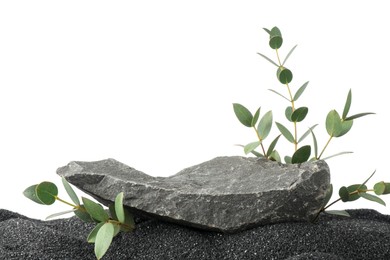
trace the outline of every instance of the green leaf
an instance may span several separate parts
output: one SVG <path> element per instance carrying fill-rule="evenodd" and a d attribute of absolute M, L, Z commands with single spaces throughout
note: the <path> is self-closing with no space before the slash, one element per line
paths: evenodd
<path fill-rule="evenodd" d="M 283 67 L 285 63 L 288 59 L 297 46 L 296 44 L 289 52 L 285 58 L 282 64 Z"/>
<path fill-rule="evenodd" d="M 255 114 L 252 119 L 251 126 L 252 127 L 254 127 L 256 124 L 258 120 L 260 113 L 260 108 L 258 108 L 258 109 L 255 113 Z"/>
<path fill-rule="evenodd" d="M 384 182 L 383 181 L 376 183 L 374 186 L 374 191 L 376 195 L 382 195 L 384 192 L 386 187 Z"/>
<path fill-rule="evenodd" d="M 48 217 L 47 216 L 45 220 L 47 220 L 60 216 L 71 213 L 77 210 L 75 209 L 71 209 L 73 210 L 69 210 L 61 212 L 60 212 L 50 215 Z"/>
<path fill-rule="evenodd" d="M 300 122 L 304 120 L 308 112 L 308 108 L 306 107 L 301 107 L 297 109 L 292 113 L 291 118 L 291 120 L 294 122 Z"/>
<path fill-rule="evenodd" d="M 54 183 L 48 182 L 41 182 L 36 188 L 36 195 L 41 202 L 46 205 L 50 205 L 54 203 L 58 194 L 58 190 L 56 185 Z"/>
<path fill-rule="evenodd" d="M 279 153 L 275 150 L 273 150 L 269 156 L 270 160 L 277 161 L 277 162 L 281 162 L 281 159 Z"/>
<path fill-rule="evenodd" d="M 342 201 L 344 202 L 348 202 L 349 200 L 349 192 L 347 188 L 347 187 L 344 186 L 340 188 L 339 191 L 339 195 Z"/>
<path fill-rule="evenodd" d="M 276 66 L 279 67 L 279 65 L 278 65 L 272 60 L 266 56 L 260 53 L 258 53 L 258 54 L 271 63 Z"/>
<path fill-rule="evenodd" d="M 268 89 L 268 90 L 273 92 L 278 95 L 282 97 L 288 101 L 290 102 L 290 100 L 288 98 L 281 94 L 276 91 L 272 90 L 273 89 Z"/>
<path fill-rule="evenodd" d="M 253 150 L 253 151 L 250 152 L 257 157 L 264 157 L 262 154 Z M 243 145 L 237 144 L 235 145 L 240 147 L 245 148 L 245 146 Z M 245 154 L 245 149 L 244 152 Z"/>
<path fill-rule="evenodd" d="M 278 27 L 277 28 L 276 26 L 272 28 L 269 34 L 271 35 L 269 36 L 280 36 L 281 38 L 281 35 L 282 37 L 281 32 Z"/>
<path fill-rule="evenodd" d="M 376 114 L 375 113 L 369 112 L 365 113 L 362 113 L 356 114 L 352 116 L 346 118 L 345 121 L 349 121 L 355 119 L 368 115 L 372 114 Z"/>
<path fill-rule="evenodd" d="M 116 215 L 115 208 L 115 204 L 110 204 L 109 206 L 109 210 L 111 218 L 112 219 L 116 220 L 117 222 L 118 220 L 118 219 Z"/>
<path fill-rule="evenodd" d="M 318 146 L 316 137 L 313 131 L 311 130 L 313 129 L 310 129 L 313 139 L 313 145 L 314 147 L 315 159 L 319 158 L 318 157 Z"/>
<path fill-rule="evenodd" d="M 309 83 L 309 81 L 305 83 L 297 90 L 297 91 L 294 96 L 293 101 L 297 101 L 299 97 L 300 97 L 306 88 Z"/>
<path fill-rule="evenodd" d="M 365 185 L 359 184 L 355 184 L 347 187 L 347 189 L 349 193 L 349 200 L 347 201 L 354 201 L 360 198 L 360 193 L 354 193 L 354 192 L 362 190 L 367 190 L 367 187 Z M 355 194 L 350 194 L 353 193 Z"/>
<path fill-rule="evenodd" d="M 260 144 L 260 142 L 259 141 L 255 141 L 255 142 L 250 143 L 245 146 L 244 149 L 244 153 L 247 154 L 251 152 L 257 148 Z"/>
<path fill-rule="evenodd" d="M 293 111 L 292 113 L 292 108 L 293 107 L 289 106 L 285 109 L 285 115 L 287 119 L 291 122 L 293 122 L 291 118 Z"/>
<path fill-rule="evenodd" d="M 349 131 L 351 128 L 353 124 L 353 121 L 351 120 L 349 121 L 342 121 L 340 125 L 341 127 L 338 132 L 337 131 L 334 135 L 334 137 L 340 137 L 344 135 L 349 132 Z"/>
<path fill-rule="evenodd" d="M 349 111 L 351 104 L 352 99 L 351 88 L 348 93 L 347 99 L 343 110 L 342 119 L 345 120 Z"/>
<path fill-rule="evenodd" d="M 125 207 L 124 211 L 125 215 L 125 221 L 124 225 L 121 226 L 121 230 L 125 231 L 126 232 L 132 231 L 135 227 L 135 225 L 134 218 L 132 214 L 128 212 L 128 211 Z"/>
<path fill-rule="evenodd" d="M 80 219 L 85 222 L 94 222 L 94 221 L 91 216 L 86 210 L 84 206 L 85 205 L 81 205 L 78 207 L 81 207 L 74 212 L 76 216 Z"/>
<path fill-rule="evenodd" d="M 289 156 L 285 156 L 284 159 L 286 164 L 291 164 L 292 162 L 292 158 Z"/>
<path fill-rule="evenodd" d="M 386 183 L 382 181 L 383 182 L 379 182 L 374 185 L 374 191 L 376 195 L 381 195 L 390 194 L 390 183 Z"/>
<path fill-rule="evenodd" d="M 386 204 L 383 200 L 378 197 L 371 194 L 365 193 L 367 192 L 361 192 L 363 193 L 359 193 L 359 194 L 361 197 L 371 201 L 376 202 L 384 206 L 386 206 Z"/>
<path fill-rule="evenodd" d="M 334 136 L 341 131 L 341 119 L 339 115 L 336 110 L 333 110 L 329 112 L 326 118 L 326 129 L 328 133 L 330 136 Z"/>
<path fill-rule="evenodd" d="M 39 185 L 37 184 L 29 187 L 24 190 L 23 195 L 33 201 L 39 204 L 41 204 L 45 205 L 37 196 L 36 191 L 36 187 Z"/>
<path fill-rule="evenodd" d="M 95 243 L 97 234 L 100 229 L 105 223 L 106 222 L 101 222 L 97 224 L 89 234 L 87 238 L 87 242 L 90 243 Z"/>
<path fill-rule="evenodd" d="M 242 124 L 248 127 L 252 127 L 252 121 L 253 117 L 251 113 L 247 108 L 240 104 L 236 103 L 233 104 L 234 111 L 237 117 Z"/>
<path fill-rule="evenodd" d="M 301 137 L 298 141 L 298 143 L 299 143 L 305 139 L 310 133 L 318 124 L 316 124 L 314 125 L 307 130 Z"/>
<path fill-rule="evenodd" d="M 269 134 L 272 127 L 273 118 L 272 113 L 272 111 L 268 111 L 261 119 L 258 125 L 258 129 L 257 130 L 261 140 L 264 140 L 268 135 Z"/>
<path fill-rule="evenodd" d="M 87 211 L 91 216 L 94 219 L 99 222 L 104 222 L 108 220 L 109 218 L 108 214 L 107 213 L 100 204 L 98 204 L 89 199 L 82 197 L 82 200 L 84 204 L 84 206 Z"/>
<path fill-rule="evenodd" d="M 276 123 L 276 124 L 278 128 L 281 133 L 289 142 L 294 143 L 294 138 L 290 131 L 284 126 L 281 124 L 277 122 Z"/>
<path fill-rule="evenodd" d="M 262 28 L 269 34 L 271 34 L 271 31 L 269 29 L 265 28 Z"/>
<path fill-rule="evenodd" d="M 124 193 L 122 192 L 116 196 L 115 203 L 115 212 L 119 222 L 123 223 L 125 222 L 125 218 L 123 204 L 123 199 Z"/>
<path fill-rule="evenodd" d="M 374 170 L 374 172 L 360 185 L 362 186 L 366 184 L 374 175 L 376 172 L 376 170 Z"/>
<path fill-rule="evenodd" d="M 114 228 L 114 232 L 113 237 L 117 236 L 118 234 L 121 230 L 121 225 L 114 223 L 112 223 Z"/>
<path fill-rule="evenodd" d="M 273 27 L 270 32 L 270 37 L 269 44 L 272 49 L 278 49 L 282 46 L 283 40 L 280 30 L 276 27 Z"/>
<path fill-rule="evenodd" d="M 311 147 L 308 145 L 304 146 L 303 146 L 297 150 L 295 152 L 292 157 L 292 161 L 291 159 L 292 164 L 301 163 L 305 162 L 309 159 L 311 152 Z"/>
<path fill-rule="evenodd" d="M 62 178 L 62 182 L 65 189 L 71 199 L 76 205 L 80 205 L 80 202 L 75 192 L 70 185 L 63 176 Z"/>
<path fill-rule="evenodd" d="M 271 143 L 267 151 L 267 156 L 270 156 L 274 150 L 275 147 L 278 141 L 278 139 L 279 139 L 281 135 L 278 135 Z"/>
<path fill-rule="evenodd" d="M 324 158 L 322 158 L 322 160 L 326 160 L 340 155 L 354 153 L 350 151 L 343 151 L 345 152 L 341 152 Z"/>
<path fill-rule="evenodd" d="M 350 217 L 350 215 L 347 211 L 343 210 L 328 210 L 324 212 L 329 214 L 336 215 L 347 217 Z"/>
<path fill-rule="evenodd" d="M 293 78 L 293 76 L 292 72 L 288 69 L 284 67 L 280 66 L 277 71 L 277 77 L 279 81 L 283 84 L 287 84 L 291 82 Z"/>
<path fill-rule="evenodd" d="M 111 244 L 112 240 L 114 236 L 115 229 L 112 223 L 108 222 L 109 223 L 104 223 L 104 224 L 99 230 L 97 233 L 95 241 L 95 254 L 97 258 L 97 259 L 101 259 L 107 251 Z"/>

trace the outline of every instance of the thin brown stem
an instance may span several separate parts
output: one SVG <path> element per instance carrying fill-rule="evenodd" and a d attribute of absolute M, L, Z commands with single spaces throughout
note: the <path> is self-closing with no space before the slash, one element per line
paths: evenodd
<path fill-rule="evenodd" d="M 320 159 L 328 145 L 329 145 L 330 142 L 333 137 L 333 135 L 331 135 L 323 149 L 317 159 L 320 160 Z"/>
<path fill-rule="evenodd" d="M 77 205 L 75 205 L 64 200 L 63 200 L 60 198 L 56 196 L 55 195 L 55 199 L 61 202 L 70 206 L 74 208 L 78 208 L 76 209 L 81 208 Z"/>
<path fill-rule="evenodd" d="M 256 128 L 257 127 L 253 127 L 253 128 L 255 131 L 257 136 L 260 143 L 261 149 L 262 147 L 263 154 L 266 159 L 268 159 L 268 157 L 265 151 L 265 149 L 262 142 L 262 139 L 259 134 Z"/>

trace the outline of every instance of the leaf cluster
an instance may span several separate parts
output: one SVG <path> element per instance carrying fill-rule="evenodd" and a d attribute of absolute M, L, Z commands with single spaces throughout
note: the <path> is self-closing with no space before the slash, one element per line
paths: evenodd
<path fill-rule="evenodd" d="M 289 142 L 294 145 L 294 154 L 284 156 L 285 163 L 301 163 L 311 160 L 328 159 L 341 154 L 352 153 L 348 151 L 338 153 L 322 159 L 322 156 L 332 138 L 337 138 L 343 136 L 351 130 L 353 124 L 353 120 L 374 113 L 361 113 L 350 116 L 348 115 L 352 100 L 352 93 L 350 89 L 343 110 L 342 116 L 334 109 L 329 112 L 325 121 L 325 126 L 329 137 L 328 141 L 320 153 L 318 149 L 318 142 L 315 134 L 314 129 L 318 124 L 311 125 L 298 139 L 298 124 L 304 121 L 309 112 L 309 108 L 305 106 L 297 107 L 296 103 L 308 86 L 309 82 L 305 82 L 293 95 L 292 90 L 289 84 L 293 80 L 293 75 L 291 71 L 284 66 L 286 62 L 298 45 L 294 45 L 281 64 L 278 51 L 281 47 L 283 43 L 283 38 L 281 32 L 277 27 L 273 27 L 271 30 L 263 28 L 269 35 L 269 44 L 272 49 L 275 50 L 278 62 L 274 61 L 263 54 L 257 53 L 261 56 L 277 67 L 277 79 L 287 88 L 288 97 L 272 89 L 268 89 L 290 103 L 285 109 L 285 118 L 294 125 L 292 131 L 280 122 L 274 122 L 282 136 Z M 267 150 L 265 148 L 263 142 L 270 132 L 273 124 L 272 111 L 267 112 L 256 127 L 257 121 L 259 117 L 260 108 L 256 111 L 254 115 L 244 106 L 238 103 L 233 103 L 233 109 L 238 119 L 244 126 L 254 128 L 256 132 L 258 140 L 243 146 L 245 154 L 251 153 L 257 156 L 281 162 L 281 158 L 279 153 L 275 148 L 280 136 L 278 136 L 272 141 Z M 313 146 L 307 145 L 298 147 L 310 133 L 312 135 L 313 141 Z M 262 153 L 255 150 L 259 147 L 261 147 Z M 311 154 L 314 149 L 314 155 Z"/>
<path fill-rule="evenodd" d="M 122 192 L 117 195 L 114 204 L 109 206 L 108 212 L 104 209 L 102 205 L 84 197 L 81 198 L 82 204 L 76 194 L 68 182 L 62 177 L 62 182 L 66 191 L 71 199 L 73 203 L 65 201 L 58 197 L 58 188 L 54 183 L 48 182 L 42 182 L 39 184 L 33 185 L 24 190 L 23 194 L 28 198 L 39 204 L 46 205 L 51 205 L 58 200 L 72 207 L 72 209 L 67 211 L 62 212 L 51 215 L 46 218 L 47 219 L 60 216 L 69 213 L 73 212 L 77 217 L 86 222 L 93 222 L 98 223 L 88 236 L 87 241 L 95 244 L 94 250 L 97 259 L 101 259 L 107 251 L 114 237 L 121 231 L 127 232 L 132 231 L 135 227 L 133 216 L 125 209 L 123 205 L 124 193 Z"/>
<path fill-rule="evenodd" d="M 390 194 L 390 183 L 382 181 L 375 184 L 372 189 L 369 189 L 366 184 L 372 178 L 376 171 L 374 171 L 367 180 L 360 184 L 355 184 L 347 186 L 343 186 L 340 188 L 338 193 L 339 197 L 337 200 L 329 204 L 330 199 L 333 194 L 333 186 L 330 184 L 326 193 L 322 208 L 318 214 L 323 212 L 336 215 L 345 216 L 349 217 L 350 216 L 348 212 L 344 210 L 325 210 L 338 201 L 346 202 L 350 202 L 355 201 L 361 198 L 374 202 L 378 203 L 386 207 L 386 203 L 378 196 L 383 195 Z M 371 194 L 373 191 L 376 195 Z M 317 215 L 315 220 L 319 217 Z"/>
<path fill-rule="evenodd" d="M 305 106 L 298 107 L 296 103 L 308 87 L 309 81 L 301 85 L 294 94 L 290 85 L 293 79 L 293 72 L 285 66 L 286 62 L 298 45 L 296 45 L 290 50 L 282 63 L 279 54 L 279 50 L 284 43 L 280 28 L 274 27 L 270 30 L 265 28 L 264 29 L 269 35 L 269 45 L 276 53 L 277 62 L 261 53 L 257 53 L 262 57 L 277 67 L 276 75 L 278 80 L 284 87 L 288 95 L 283 95 L 278 91 L 271 89 L 268 90 L 281 97 L 289 103 L 285 109 L 284 117 L 292 126 L 292 131 L 280 122 L 274 122 L 280 133 L 270 143 L 267 150 L 265 146 L 264 141 L 270 133 L 273 123 L 272 111 L 268 111 L 257 124 L 260 114 L 260 107 L 253 115 L 244 105 L 237 103 L 233 103 L 233 109 L 236 116 L 243 126 L 255 129 L 257 140 L 246 145 L 238 145 L 243 147 L 245 154 L 251 153 L 258 157 L 262 157 L 276 161 L 281 162 L 281 157 L 276 148 L 277 143 L 281 135 L 290 143 L 294 146 L 294 154 L 284 156 L 285 163 L 303 163 L 303 162 L 323 159 L 324 160 L 340 155 L 350 153 L 350 151 L 344 151 L 322 158 L 324 152 L 333 138 L 338 138 L 343 136 L 351 130 L 354 120 L 375 113 L 368 112 L 349 115 L 352 101 L 352 90 L 349 91 L 341 114 L 334 109 L 330 110 L 325 119 L 325 127 L 328 134 L 328 140 L 324 145 L 322 150 L 318 150 L 318 142 L 314 130 L 318 124 L 311 125 L 300 137 L 298 134 L 298 125 L 304 121 L 309 112 L 309 108 Z M 378 182 L 372 190 L 368 190 L 364 183 L 360 184 L 351 185 L 347 187 L 341 187 L 339 193 L 340 199 L 330 204 L 328 207 L 340 200 L 344 202 L 353 201 L 362 198 L 385 205 L 383 201 L 377 196 L 367 193 L 370 191 L 374 191 L 376 195 L 382 195 L 390 193 L 390 183 Z M 329 188 L 324 204 L 321 211 L 324 211 L 333 193 L 332 184 Z M 312 145 L 300 145 L 308 135 L 312 136 Z M 326 211 L 330 213 L 347 216 L 346 211 Z M 257 147 L 261 147 L 261 151 L 256 151 Z"/>

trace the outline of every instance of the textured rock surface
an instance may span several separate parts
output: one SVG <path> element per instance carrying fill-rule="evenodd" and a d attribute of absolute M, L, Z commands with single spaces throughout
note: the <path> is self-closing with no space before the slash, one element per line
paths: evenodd
<path fill-rule="evenodd" d="M 135 214 L 164 220 L 199 228 L 227 232 L 234 232 L 260 225 L 279 222 L 308 220 L 316 214 L 320 208 L 325 192 L 330 180 L 328 165 L 322 161 L 291 165 L 285 165 L 263 159 L 239 157 L 220 157 L 185 169 L 170 177 L 153 177 L 136 170 L 113 159 L 104 160 L 95 162 L 72 162 L 65 166 L 58 169 L 57 173 L 104 204 L 108 204 L 115 200 L 115 196 L 121 191 L 125 192 L 124 204 L 130 208 Z"/>
<path fill-rule="evenodd" d="M 320 220 L 317 224 L 301 222 L 282 223 L 258 227 L 235 234 L 226 234 L 215 232 L 203 231 L 164 222 L 153 220 L 146 221 L 137 224 L 134 233 L 121 233 L 114 239 L 110 248 L 103 259 L 108 260 L 128 259 L 141 260 L 272 260 L 307 260 L 320 259 L 325 260 L 376 259 L 381 260 L 390 259 L 390 216 L 381 214 L 372 210 L 348 210 L 352 218 L 327 215 L 321 215 Z M 84 223 L 74 217 L 67 219 L 45 221 L 33 220 L 5 210 L 0 210 L 0 259 L 9 260 L 21 259 L 26 260 L 58 260 L 91 260 L 96 259 L 93 252 L 93 245 L 86 243 L 86 236 L 94 226 L 89 223 Z"/>

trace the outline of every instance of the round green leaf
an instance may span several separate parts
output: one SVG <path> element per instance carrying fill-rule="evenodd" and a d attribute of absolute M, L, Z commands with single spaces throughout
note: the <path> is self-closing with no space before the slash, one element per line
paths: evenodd
<path fill-rule="evenodd" d="M 328 133 L 330 136 L 334 136 L 338 133 L 341 132 L 341 119 L 339 115 L 336 110 L 333 110 L 329 112 L 326 118 L 326 129 Z"/>
<path fill-rule="evenodd" d="M 44 203 L 40 200 L 39 199 L 37 196 L 36 191 L 36 187 L 39 185 L 33 185 L 25 189 L 23 193 L 25 197 L 29 198 L 31 200 L 39 204 L 43 204 L 44 206 Z"/>
<path fill-rule="evenodd" d="M 283 42 L 283 38 L 279 36 L 272 36 L 274 37 L 270 37 L 269 44 L 269 46 L 273 49 L 278 49 L 282 46 Z"/>
<path fill-rule="evenodd" d="M 286 164 L 291 164 L 292 162 L 292 158 L 289 156 L 285 156 L 284 159 Z"/>
<path fill-rule="evenodd" d="M 293 112 L 292 109 L 291 105 L 290 107 L 289 105 L 285 110 L 285 115 L 287 119 L 291 122 L 292 122 L 291 116 Z"/>
<path fill-rule="evenodd" d="M 340 125 L 341 126 L 339 130 L 336 133 L 335 131 L 334 137 L 340 137 L 344 135 L 349 132 L 353 124 L 353 120 L 348 120 L 350 121 L 342 121 Z"/>
<path fill-rule="evenodd" d="M 344 186 L 340 188 L 339 191 L 339 195 L 342 201 L 344 202 L 348 202 L 349 200 L 349 193 L 348 189 Z"/>
<path fill-rule="evenodd" d="M 384 182 L 382 181 L 383 182 L 379 182 L 374 185 L 374 191 L 376 195 L 382 195 L 384 193 L 385 189 L 385 187 L 386 187 Z"/>
<path fill-rule="evenodd" d="M 284 67 L 280 66 L 277 71 L 277 77 L 279 81 L 283 84 L 287 84 L 291 82 L 293 78 L 293 76 L 292 72 L 288 69 Z"/>
<path fill-rule="evenodd" d="M 301 107 L 297 109 L 292 113 L 291 118 L 291 120 L 294 122 L 299 122 L 303 121 L 308 113 L 308 108 L 306 107 Z"/>
<path fill-rule="evenodd" d="M 115 203 L 115 211 L 117 218 L 119 222 L 123 223 L 125 222 L 125 218 L 123 205 L 123 201 L 124 193 L 122 192 L 116 196 Z"/>
<path fill-rule="evenodd" d="M 270 32 L 269 31 L 270 37 L 269 44 L 272 49 L 278 49 L 282 46 L 283 40 L 280 30 L 276 27 L 273 27 Z"/>
<path fill-rule="evenodd" d="M 360 198 L 361 197 L 359 193 L 351 194 L 352 193 L 361 190 L 367 190 L 367 186 L 365 185 L 358 184 L 354 184 L 347 187 L 348 192 L 350 193 L 349 196 L 349 200 L 347 201 L 354 201 Z"/>
<path fill-rule="evenodd" d="M 84 204 L 84 206 L 86 210 L 91 216 L 94 219 L 98 222 L 104 222 L 108 220 L 109 219 L 109 215 L 107 213 L 100 204 L 98 204 L 89 199 L 82 197 L 82 200 Z"/>
<path fill-rule="evenodd" d="M 297 150 L 295 152 L 292 157 L 292 161 L 291 159 L 292 164 L 301 163 L 306 162 L 309 158 L 311 153 L 311 149 L 310 145 L 305 145 L 307 146 L 303 146 Z"/>
<path fill-rule="evenodd" d="M 262 140 L 264 140 L 268 135 L 269 134 L 272 127 L 273 118 L 272 113 L 272 111 L 268 111 L 261 119 L 258 125 L 258 132 L 261 139 Z"/>
<path fill-rule="evenodd" d="M 39 200 L 43 202 L 42 203 L 46 205 L 50 205 L 54 203 L 58 194 L 58 190 L 56 185 L 54 183 L 48 182 L 41 182 L 36 188 L 36 194 Z"/>
<path fill-rule="evenodd" d="M 390 194 L 390 183 L 386 183 L 382 181 L 383 182 L 379 182 L 374 185 L 374 190 L 375 194 L 380 195 Z"/>
<path fill-rule="evenodd" d="M 236 103 L 234 103 L 233 106 L 234 111 L 237 117 L 242 124 L 248 127 L 252 127 L 252 121 L 253 117 L 251 113 L 247 108 L 240 104 Z"/>
<path fill-rule="evenodd" d="M 102 225 L 98 231 L 96 236 L 95 243 L 95 250 L 94 248 L 96 259 L 101 259 L 107 251 L 111 244 L 113 237 L 114 237 L 115 229 L 112 223 L 108 222 Z"/>

